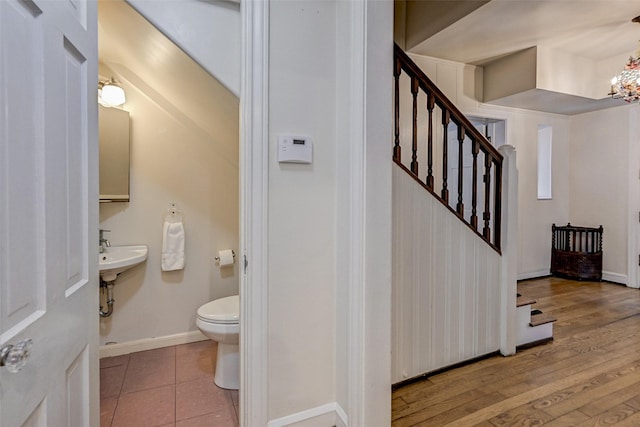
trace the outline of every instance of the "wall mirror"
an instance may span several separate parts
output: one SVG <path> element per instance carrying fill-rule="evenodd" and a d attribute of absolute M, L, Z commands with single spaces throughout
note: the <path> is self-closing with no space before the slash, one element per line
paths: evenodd
<path fill-rule="evenodd" d="M 115 108 L 109 108 L 99 105 L 99 184 L 100 202 L 128 202 L 130 198 L 129 194 L 130 160 L 130 123 L 129 112 Z"/>

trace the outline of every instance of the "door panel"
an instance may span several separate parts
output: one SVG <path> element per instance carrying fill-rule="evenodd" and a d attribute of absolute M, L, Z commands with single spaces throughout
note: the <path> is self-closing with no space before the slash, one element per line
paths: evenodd
<path fill-rule="evenodd" d="M 43 300 L 39 296 L 44 284 L 40 269 L 34 268 L 42 259 L 43 251 L 36 249 L 40 231 L 38 227 L 39 212 L 32 207 L 41 205 L 42 166 L 39 162 L 43 144 L 42 131 L 42 106 L 33 106 L 33 100 L 42 96 L 42 82 L 38 72 L 39 60 L 42 56 L 42 21 L 37 19 L 41 12 L 33 10 L 23 3 L 15 2 L 1 2 L 0 7 L 0 37 L 2 41 L 0 83 L 2 103 L 1 116 L 6 118 L 0 126 L 1 133 L 0 144 L 2 175 L 0 179 L 0 195 L 3 207 L 0 211 L 0 231 L 3 243 L 0 247 L 0 342 L 4 342 L 38 317 L 34 314 L 42 307 Z M 25 257 L 29 257 L 31 262 L 19 262 Z"/>
<path fill-rule="evenodd" d="M 97 365 L 98 301 L 97 251 L 97 23 L 95 2 L 78 0 L 49 1 L 1 0 L 0 6 L 0 222 L 0 347 L 28 338 L 34 341 L 27 365 L 15 375 L 0 367 L 0 425 L 4 427 L 23 426 L 81 426 L 98 425 Z"/>

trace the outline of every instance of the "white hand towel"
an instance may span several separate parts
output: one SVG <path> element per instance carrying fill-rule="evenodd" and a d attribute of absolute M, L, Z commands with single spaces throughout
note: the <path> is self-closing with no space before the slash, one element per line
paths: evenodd
<path fill-rule="evenodd" d="M 184 251 L 185 239 L 184 227 L 182 222 L 173 222 L 175 223 L 164 222 L 163 227 L 162 261 L 162 271 L 171 271 L 183 269 L 185 264 L 185 255 Z"/>

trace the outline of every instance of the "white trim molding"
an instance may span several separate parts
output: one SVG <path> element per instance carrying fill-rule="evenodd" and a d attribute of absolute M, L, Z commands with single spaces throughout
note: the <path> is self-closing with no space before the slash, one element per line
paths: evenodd
<path fill-rule="evenodd" d="M 268 274 L 267 255 L 268 233 L 268 97 L 269 25 L 269 0 L 241 2 L 242 64 L 240 103 L 241 128 L 240 149 L 240 221 L 241 267 L 245 270 L 240 276 L 241 311 L 240 316 L 241 338 L 240 371 L 240 427 L 267 426 L 267 384 L 268 326 L 267 306 Z"/>
<path fill-rule="evenodd" d="M 629 287 L 636 288 L 640 287 L 640 267 L 638 264 L 638 258 L 640 255 L 639 243 L 640 239 L 640 225 L 638 221 L 638 214 L 640 211 L 640 191 L 638 191 L 640 164 L 640 148 L 637 143 L 640 132 L 640 126 L 637 121 L 640 117 L 640 109 L 636 106 L 628 109 L 629 119 L 629 142 L 628 165 L 627 198 L 628 219 L 627 226 L 627 276 L 624 283 Z M 610 280 L 617 282 L 619 280 Z"/>
<path fill-rule="evenodd" d="M 320 406 L 272 420 L 268 422 L 267 427 L 285 427 L 295 424 L 299 426 L 309 425 L 307 426 L 325 425 L 321 423 L 329 425 L 334 425 L 338 427 L 348 427 L 347 417 L 341 406 L 337 402 L 332 402 Z"/>
<path fill-rule="evenodd" d="M 550 271 L 551 270 L 548 269 L 544 270 L 540 270 L 531 272 L 519 273 L 517 277 L 517 280 L 525 280 L 529 279 L 545 277 L 551 275 Z"/>
<path fill-rule="evenodd" d="M 503 155 L 502 214 L 502 245 L 500 299 L 501 303 L 500 316 L 500 353 L 505 356 L 515 354 L 517 338 L 516 321 L 517 317 L 516 310 L 517 278 L 518 246 L 518 184 L 517 157 L 515 147 L 504 144 L 498 150 Z"/>
<path fill-rule="evenodd" d="M 142 351 L 151 350 L 159 348 L 190 343 L 209 339 L 199 331 L 191 331 L 189 332 L 176 334 L 167 336 L 156 337 L 120 343 L 109 344 L 100 347 L 99 356 L 101 358 L 116 356 Z"/>
<path fill-rule="evenodd" d="M 604 271 L 602 273 L 602 280 L 625 285 L 632 287 L 628 282 L 629 279 L 627 275 L 612 272 Z M 518 275 L 518 280 L 523 280 L 540 278 L 549 276 L 551 275 L 550 271 L 546 270 L 541 270 L 534 272 L 526 273 L 522 273 Z"/>
<path fill-rule="evenodd" d="M 358 301 L 350 300 L 350 307 L 359 304 L 360 318 L 359 333 L 353 338 L 362 340 L 355 349 L 350 365 L 357 362 L 360 366 L 352 372 L 348 417 L 350 425 L 373 427 L 391 425 L 391 281 L 392 167 L 390 142 L 393 134 L 393 87 L 392 83 L 393 63 L 393 1 L 366 0 L 361 6 L 354 6 L 354 16 L 362 20 L 363 27 L 353 29 L 361 32 L 362 36 L 355 35 L 353 48 L 361 47 L 365 53 L 358 65 L 363 67 L 360 72 L 363 76 L 363 97 L 353 102 L 362 102 L 364 130 L 362 134 L 364 145 L 353 148 L 361 151 L 363 169 L 359 171 L 364 198 L 359 199 L 362 203 L 362 240 L 350 249 L 359 251 L 362 263 L 358 279 L 364 281 L 357 283 L 353 297 L 362 296 Z"/>
<path fill-rule="evenodd" d="M 628 282 L 628 276 L 623 274 L 616 273 L 612 272 L 604 271 L 602 273 L 602 280 L 604 280 L 615 283 L 620 284 L 626 285 L 630 287 L 634 287 L 635 286 L 631 286 Z"/>

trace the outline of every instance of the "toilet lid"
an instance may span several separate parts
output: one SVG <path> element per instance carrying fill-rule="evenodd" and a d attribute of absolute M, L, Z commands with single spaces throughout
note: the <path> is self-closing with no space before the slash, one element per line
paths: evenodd
<path fill-rule="evenodd" d="M 237 295 L 226 297 L 212 301 L 201 306 L 197 311 L 198 317 L 206 321 L 221 323 L 237 323 L 239 320 L 239 296 Z"/>

